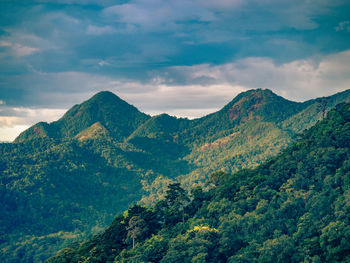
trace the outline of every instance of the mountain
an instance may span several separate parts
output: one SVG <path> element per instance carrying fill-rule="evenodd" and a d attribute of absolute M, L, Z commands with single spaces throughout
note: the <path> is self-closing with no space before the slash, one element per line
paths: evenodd
<path fill-rule="evenodd" d="M 122 100 L 114 94 L 108 91 L 104 91 L 97 94 L 87 101 L 73 107 L 59 120 L 50 124 L 44 123 L 39 123 L 21 134 L 16 138 L 15 142 L 21 142 L 41 137 L 60 138 L 72 138 L 92 125 L 98 122 L 108 130 L 115 139 L 122 141 L 127 137 L 141 124 L 151 117 L 137 110 L 138 109 Z"/>
<path fill-rule="evenodd" d="M 47 263 L 80 262 L 157 262 L 165 263 L 176 262 L 317 262 L 350 262 L 350 104 L 343 103 L 329 112 L 324 120 L 304 132 L 297 141 L 276 156 L 253 169 L 245 169 L 231 175 L 221 172 L 210 174 L 207 183 L 208 191 L 198 187 L 191 189 L 191 194 L 186 194 L 179 184 L 170 184 L 164 199 L 150 207 L 132 206 L 122 215 L 117 216 L 111 225 L 103 232 L 79 243 L 75 243 L 61 251 L 55 256 L 47 260 Z"/>
<path fill-rule="evenodd" d="M 297 133 L 311 127 L 324 117 L 326 113 L 340 102 L 350 102 L 350 90 L 339 93 L 329 97 L 325 97 L 300 103 L 289 101 L 268 90 L 257 89 L 241 93 L 229 103 L 219 111 L 204 117 L 191 121 L 180 131 L 173 134 L 178 142 L 187 146 L 188 151 L 182 158 L 191 168 L 190 174 L 181 174 L 176 178 L 188 188 L 194 187 L 207 179 L 207 175 L 216 170 L 221 170 L 230 173 L 246 168 L 253 167 L 270 157 L 275 155 L 292 143 Z M 142 199 L 145 204 L 150 204 L 155 197 L 164 195 L 166 186 L 169 182 L 167 178 L 159 177 L 146 187 L 150 194 Z M 157 133 L 164 133 L 164 130 Z"/>
<path fill-rule="evenodd" d="M 275 94 L 271 91 L 258 89 L 259 90 L 250 90 L 240 94 L 224 107 L 224 108 L 217 112 L 204 117 L 197 120 L 196 127 L 195 129 L 207 130 L 214 135 L 218 132 L 214 127 L 219 127 L 223 130 L 225 130 L 239 126 L 239 125 L 249 121 L 278 122 L 284 120 L 294 114 L 305 108 L 308 103 L 298 103 L 287 100 Z"/>
<path fill-rule="evenodd" d="M 240 94 L 221 110 L 204 117 L 193 120 L 178 118 L 163 114 L 152 117 L 140 112 L 134 107 L 110 92 L 100 92 L 87 101 L 73 107 L 58 121 L 50 123 L 39 123 L 25 131 L 12 143 L 0 143 L 0 153 L 2 157 L 0 161 L 0 199 L 3 215 L 0 219 L 0 261 L 9 262 L 40 262 L 72 240 L 78 240 L 92 233 L 96 233 L 111 222 L 117 213 L 125 210 L 129 205 L 142 199 L 141 203 L 151 205 L 166 195 L 168 184 L 179 180 L 186 189 L 202 186 L 208 178 L 208 174 L 217 170 L 233 173 L 244 168 L 254 167 L 288 147 L 295 139 L 298 132 L 310 127 L 325 116 L 330 109 L 340 102 L 350 101 L 350 90 L 332 96 L 299 103 L 288 101 L 268 90 L 252 90 Z"/>

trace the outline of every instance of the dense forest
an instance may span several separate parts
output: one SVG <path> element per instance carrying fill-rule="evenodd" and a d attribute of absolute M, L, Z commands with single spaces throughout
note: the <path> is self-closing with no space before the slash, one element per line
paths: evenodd
<path fill-rule="evenodd" d="M 0 143 L 0 203 L 2 210 L 0 221 L 0 262 L 41 262 L 75 239 L 79 247 L 79 241 L 92 234 L 99 233 L 112 222 L 116 215 L 141 199 L 139 205 L 152 208 L 135 207 L 125 215 L 116 219 L 111 227 L 121 229 L 119 234 L 110 234 L 119 240 L 113 253 L 106 255 L 113 260 L 119 250 L 127 248 L 134 240 L 135 250 L 126 250 L 120 256 L 126 258 L 140 248 L 141 241 L 154 242 L 160 238 L 166 242 L 176 237 L 191 240 L 191 236 L 208 227 L 210 235 L 219 235 L 224 224 L 219 217 L 221 209 L 225 219 L 248 221 L 243 211 L 254 212 L 259 198 L 261 211 L 277 209 L 278 189 L 263 186 L 264 173 L 259 172 L 260 180 L 252 171 L 243 169 L 255 167 L 285 149 L 297 139 L 297 134 L 323 118 L 339 102 L 350 101 L 350 90 L 332 96 L 299 103 L 286 100 L 267 90 L 251 90 L 240 94 L 219 111 L 199 119 L 192 120 L 177 118 L 164 114 L 151 117 L 139 111 L 110 92 L 101 92 L 82 104 L 76 105 L 59 120 L 52 123 L 38 123 L 23 133 L 12 143 Z M 289 162 L 280 161 L 282 166 L 275 165 L 274 177 L 279 177 L 278 171 L 286 177 L 289 168 L 295 173 L 309 173 L 298 160 L 296 168 L 284 167 Z M 298 192 L 292 182 L 280 178 L 282 185 L 297 195 L 307 194 L 309 190 Z M 147 230 L 141 234 L 128 234 L 129 222 L 134 215 L 133 224 L 137 229 L 145 225 Z M 169 201 L 169 190 L 182 195 L 180 205 L 176 193 L 175 201 Z M 239 186 L 237 195 L 231 196 L 224 191 L 236 191 L 230 186 Z M 255 243 L 250 247 L 251 240 L 245 238 L 244 246 L 252 250 Z M 96 240 L 104 240 L 108 231 L 93 238 Z M 89 240 L 84 249 L 92 254 L 89 244 L 96 242 Z M 318 173 L 330 173 L 326 164 Z M 316 180 L 314 188 L 318 191 L 322 182 Z M 253 183 L 261 196 L 254 197 Z M 286 229 L 279 229 L 283 234 L 292 237 Z M 330 154 L 329 166 L 337 158 Z M 294 180 L 302 184 L 304 174 Z M 261 248 L 260 239 L 256 246 L 257 250 Z M 224 211 L 236 211 L 233 216 Z M 261 216 L 256 225 L 266 219 Z M 303 158 L 311 158 L 308 151 Z M 336 140 L 347 137 L 343 134 Z M 164 253 L 169 253 L 166 244 Z M 174 189 L 169 189 L 169 185 L 174 185 Z M 291 181 L 298 174 L 293 174 Z M 183 224 L 176 224 L 179 219 Z M 175 229 L 172 235 L 170 229 Z M 181 215 L 175 211 L 182 211 Z M 154 235 L 154 239 L 147 240 Z"/>
<path fill-rule="evenodd" d="M 254 169 L 245 169 L 233 174 L 220 171 L 211 174 L 203 187 L 196 187 L 187 192 L 177 183 L 169 184 L 164 198 L 151 207 L 133 205 L 121 215 L 116 217 L 111 225 L 103 232 L 80 243 L 75 243 L 59 252 L 57 256 L 49 259 L 46 263 L 81 262 L 260 262 L 350 262 L 350 104 L 341 104 L 328 113 L 328 117 L 300 135 L 297 141 L 277 156 L 269 159 Z"/>

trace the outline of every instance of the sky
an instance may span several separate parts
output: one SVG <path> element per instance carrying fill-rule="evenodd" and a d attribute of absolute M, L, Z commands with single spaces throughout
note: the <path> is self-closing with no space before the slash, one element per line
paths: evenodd
<path fill-rule="evenodd" d="M 299 101 L 330 95 L 350 88 L 350 0 L 138 0 L 25 0 L 0 0 L 0 141 L 11 141 L 22 131 L 40 121 L 51 122 L 58 119 L 72 106 L 82 102 L 100 91 L 109 90 L 144 112 L 154 115 L 165 112 L 171 115 L 193 118 L 203 116 L 221 108 L 241 92 L 249 89 L 266 88 L 290 100 Z"/>

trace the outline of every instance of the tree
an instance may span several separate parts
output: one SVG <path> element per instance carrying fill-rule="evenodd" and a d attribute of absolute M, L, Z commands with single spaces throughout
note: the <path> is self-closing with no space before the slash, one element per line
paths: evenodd
<path fill-rule="evenodd" d="M 180 186 L 180 183 L 172 183 L 174 184 L 169 184 L 168 189 L 166 193 L 165 199 L 168 206 L 168 223 L 176 223 L 179 215 L 179 210 L 181 213 L 182 222 L 185 222 L 184 215 L 185 206 L 188 204 L 189 200 L 184 189 Z"/>
<path fill-rule="evenodd" d="M 227 175 L 225 172 L 221 171 L 216 171 L 210 174 L 209 173 L 209 178 L 206 183 L 206 184 L 211 186 L 213 187 L 217 187 Z"/>
<path fill-rule="evenodd" d="M 169 207 L 171 207 L 182 198 L 185 196 L 186 196 L 185 191 L 180 185 L 180 183 L 173 183 L 168 185 L 168 189 L 167 189 L 165 198 L 167 202 Z"/>
<path fill-rule="evenodd" d="M 146 232 L 147 234 L 148 229 L 147 225 L 144 219 L 143 219 L 138 216 L 134 216 L 130 218 L 127 229 L 127 237 L 126 241 L 129 242 L 132 240 L 133 248 L 135 248 L 135 241 L 139 239 L 142 239 L 145 234 Z"/>

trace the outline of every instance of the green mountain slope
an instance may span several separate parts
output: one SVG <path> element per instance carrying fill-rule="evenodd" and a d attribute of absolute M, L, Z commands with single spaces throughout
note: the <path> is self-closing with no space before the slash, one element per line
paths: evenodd
<path fill-rule="evenodd" d="M 113 158 L 119 158 L 119 167 L 108 162 L 100 153 L 93 150 L 97 146 L 102 152 L 105 147 L 109 149 L 113 148 L 113 142 L 95 141 L 95 145 L 86 144 L 75 141 L 60 143 L 53 141 L 31 140 L 30 143 L 14 145 L 9 144 L 1 147 L 2 161 L 6 164 L 3 168 L 1 179 L 1 199 L 2 215 L 0 219 L 0 233 L 3 241 L 1 245 L 2 251 L 1 261 L 7 260 L 16 262 L 22 254 L 21 262 L 41 261 L 48 252 L 47 244 L 53 245 L 62 242 L 65 238 L 59 238 L 63 231 L 67 237 L 71 236 L 76 238 L 85 234 L 95 227 L 97 231 L 102 226 L 108 224 L 118 210 L 129 205 L 131 200 L 136 200 L 141 197 L 140 193 L 141 183 L 137 174 L 126 168 L 128 161 L 123 151 L 113 153 Z M 17 256 L 12 258 L 11 252 Z"/>
<path fill-rule="evenodd" d="M 204 138 L 206 139 L 212 135 L 214 140 L 219 135 L 218 132 L 223 132 L 236 127 L 248 121 L 259 121 L 276 123 L 285 119 L 305 108 L 308 103 L 298 103 L 287 100 L 275 94 L 269 90 L 264 90 L 259 89 L 255 90 L 251 90 L 241 93 L 222 109 L 217 112 L 196 120 L 194 123 L 193 133 L 197 132 L 201 133 L 205 132 Z"/>
<path fill-rule="evenodd" d="M 117 217 L 111 225 L 102 233 L 80 243 L 76 243 L 60 252 L 54 257 L 49 259 L 47 263 L 76 262 L 254 262 L 349 262 L 350 256 L 350 104 L 341 104 L 328 113 L 327 118 L 308 130 L 293 144 L 277 156 L 253 169 L 247 169 L 231 175 L 220 172 L 211 174 L 207 183 L 210 189 L 204 192 L 199 186 L 191 190 L 191 195 L 187 195 L 178 184 L 170 184 L 164 200 L 149 208 L 133 206 L 122 216 Z"/>
<path fill-rule="evenodd" d="M 33 127 L 19 135 L 14 142 L 22 142 L 28 139 L 47 136 L 53 138 L 72 138 L 80 132 L 88 128 L 97 122 L 99 122 L 113 135 L 114 139 L 121 141 L 130 135 L 137 127 L 151 117 L 139 111 L 133 106 L 120 99 L 119 97 L 110 92 L 105 91 L 97 94 L 87 101 L 73 107 L 59 120 L 50 124 L 41 123 L 42 128 Z"/>
<path fill-rule="evenodd" d="M 181 174 L 177 178 L 185 187 L 190 188 L 201 184 L 207 179 L 207 175 L 213 171 L 220 170 L 230 173 L 235 172 L 241 169 L 253 167 L 270 157 L 275 155 L 292 143 L 296 134 L 310 127 L 323 118 L 330 109 L 340 102 L 350 102 L 350 91 L 341 92 L 332 96 L 299 103 L 286 100 L 268 90 L 262 90 L 258 89 L 245 92 L 240 94 L 221 110 L 205 117 L 190 121 L 183 129 L 172 135 L 189 149 L 182 158 L 191 168 L 190 174 Z M 149 194 L 144 196 L 143 203 L 149 204 L 157 197 L 164 195 L 166 186 L 169 182 L 168 178 L 160 177 L 144 187 Z"/>
<path fill-rule="evenodd" d="M 167 185 L 175 180 L 181 181 L 187 189 L 203 184 L 211 172 L 221 170 L 232 173 L 243 168 L 254 167 L 284 149 L 294 141 L 295 134 L 323 117 L 335 103 L 349 100 L 350 92 L 346 91 L 329 97 L 301 103 L 291 102 L 280 97 L 267 90 L 252 90 L 241 94 L 220 111 L 195 120 L 180 119 L 164 114 L 152 117 L 142 113 L 110 92 L 100 92 L 89 100 L 72 108 L 59 120 L 50 124 L 38 123 L 24 132 L 12 144 L 0 144 L 0 177 L 1 181 L 0 192 L 3 207 L 0 232 L 0 261 L 13 262 L 40 262 L 71 239 L 78 239 L 97 231 L 111 222 L 114 216 L 125 209 L 129 205 L 142 199 L 143 204 L 152 204 L 166 194 Z"/>

